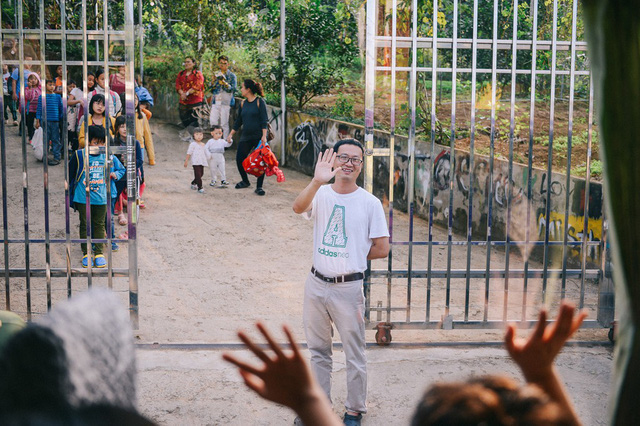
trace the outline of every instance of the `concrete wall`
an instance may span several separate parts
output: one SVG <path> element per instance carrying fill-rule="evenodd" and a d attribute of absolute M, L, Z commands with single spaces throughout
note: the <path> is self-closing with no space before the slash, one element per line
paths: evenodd
<path fill-rule="evenodd" d="M 549 226 L 549 240 L 563 242 L 566 200 L 568 194 L 568 241 L 600 241 L 602 234 L 602 185 L 597 182 L 590 182 L 587 232 L 584 232 L 585 179 L 572 178 L 567 186 L 566 175 L 555 173 L 548 176 L 546 170 L 534 169 L 531 176 L 531 193 L 528 197 L 528 166 L 514 162 L 511 181 L 509 181 L 509 162 L 501 159 L 494 159 L 492 176 L 488 157 L 476 154 L 472 165 L 469 153 L 456 149 L 454 162 L 448 147 L 436 145 L 432 161 L 429 143 L 418 141 L 416 148 L 414 213 L 426 219 L 429 215 L 430 188 L 433 188 L 433 221 L 446 227 L 451 214 L 454 232 L 466 236 L 469 210 L 472 216 L 471 226 L 474 240 L 486 240 L 488 217 L 492 219 L 492 240 L 506 240 L 508 196 L 510 192 L 512 201 L 510 241 L 525 241 L 527 225 L 527 198 L 531 200 L 529 217 L 530 241 L 544 241 L 546 227 Z M 287 119 L 287 139 L 286 160 L 288 166 L 311 175 L 319 150 L 333 146 L 340 138 L 351 137 L 363 141 L 364 127 L 300 113 L 289 113 Z M 395 137 L 394 207 L 407 212 L 409 172 L 407 137 Z M 374 192 L 388 204 L 389 172 L 388 160 L 375 160 Z M 374 135 L 375 147 L 389 147 L 390 133 L 375 131 Z M 600 263 L 599 247 L 589 247 L 587 261 L 594 264 Z M 569 250 L 569 266 L 579 265 L 580 260 L 579 250 Z M 561 259 L 561 247 L 551 249 L 551 258 L 555 268 Z M 550 218 L 547 226 L 545 212 L 549 179 L 550 183 Z M 453 177 L 453 209 L 449 204 L 449 182 Z M 533 258 L 542 258 L 542 248 L 536 248 L 532 254 Z"/>

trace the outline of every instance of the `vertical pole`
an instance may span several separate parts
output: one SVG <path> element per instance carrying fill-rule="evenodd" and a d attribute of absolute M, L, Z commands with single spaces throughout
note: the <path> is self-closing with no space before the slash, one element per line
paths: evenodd
<path fill-rule="evenodd" d="M 4 272 L 5 284 L 5 310 L 11 310 L 10 284 L 9 269 L 9 255 L 8 232 L 8 220 L 7 216 L 8 212 L 7 203 L 7 180 L 6 176 L 7 172 L 6 153 L 6 129 L 4 120 L 0 120 L 0 159 L 2 170 L 2 207 L 3 229 Z M 0 96 L 0 110 L 5 111 L 3 87 L 0 87 L 0 92 L 2 92 L 2 96 Z M 0 12 L 0 42 L 2 39 L 2 15 Z M 3 69 L 3 55 L 0 53 L 0 69 Z M 15 8 L 14 13 L 15 16 Z"/>
<path fill-rule="evenodd" d="M 397 33 L 397 0 L 392 0 L 391 36 L 391 63 L 390 86 L 390 135 L 389 146 L 392 147 L 395 145 L 395 129 L 396 89 Z M 391 322 L 391 296 L 392 292 L 391 283 L 391 275 L 389 275 L 387 281 L 386 321 Z M 411 270 L 412 266 L 409 260 L 408 266 L 406 316 L 407 323 L 410 318 L 410 294 Z M 390 169 L 392 169 L 391 164 L 390 162 Z"/>
<path fill-rule="evenodd" d="M 366 9 L 366 57 L 365 80 L 365 130 L 364 141 L 367 154 L 373 151 L 374 110 L 375 78 L 376 56 L 375 44 L 376 28 L 376 16 L 377 0 L 372 0 L 367 2 Z M 364 178 L 366 191 L 372 192 L 372 183 L 373 159 L 371 155 L 365 155 L 364 159 L 365 163 L 365 173 Z M 370 274 L 366 273 L 364 282 L 366 319 L 369 320 L 370 298 Z"/>
<path fill-rule="evenodd" d="M 66 244 L 65 248 L 66 268 L 67 290 L 67 297 L 71 297 L 71 251 L 70 218 L 70 197 L 73 198 L 73 194 L 69 193 L 69 172 L 68 167 L 69 159 L 67 133 L 67 108 L 68 98 L 67 94 L 68 80 L 68 75 L 66 61 L 66 0 L 60 0 L 61 28 L 62 35 L 61 40 L 61 52 L 63 76 L 63 83 L 62 96 L 63 108 L 65 112 L 63 115 L 63 125 L 61 138 L 62 142 L 64 158 L 65 203 L 65 234 Z"/>
<path fill-rule="evenodd" d="M 27 319 L 30 321 L 32 317 L 31 306 L 30 250 L 29 225 L 28 192 L 27 148 L 27 138 L 26 115 L 24 67 L 24 43 L 25 39 L 23 19 L 23 2 L 19 0 L 18 5 L 19 63 L 20 107 L 22 114 L 21 126 L 22 128 L 22 139 L 21 143 L 22 149 L 22 174 L 23 178 L 22 182 L 23 192 L 24 245 L 25 267 L 25 280 L 27 312 Z"/>
<path fill-rule="evenodd" d="M 453 212 L 454 186 L 456 158 L 455 155 L 455 141 L 456 135 L 455 131 L 456 121 L 456 112 L 457 98 L 456 94 L 457 88 L 457 69 L 458 17 L 458 0 L 454 0 L 453 17 L 452 59 L 451 100 L 451 111 L 450 162 L 449 199 L 449 207 L 447 233 L 447 265 L 446 288 L 450 289 L 451 285 L 452 250 L 453 248 Z"/>
<path fill-rule="evenodd" d="M 470 295 L 470 278 L 471 256 L 472 244 L 473 222 L 473 207 L 474 163 L 475 126 L 476 106 L 477 60 L 478 24 L 478 0 L 474 0 L 472 51 L 472 76 L 470 134 L 470 139 L 469 186 L 469 200 L 467 230 L 467 259 L 465 299 L 465 307 L 464 320 L 468 322 Z"/>
<path fill-rule="evenodd" d="M 437 83 L 437 49 L 437 14 L 438 2 L 433 2 L 432 17 L 432 59 L 431 82 L 431 88 L 430 97 L 431 101 L 430 122 L 431 126 L 430 139 L 431 143 L 430 152 L 430 171 L 432 178 L 434 174 L 435 148 L 436 107 L 435 90 Z M 434 193 L 432 184 L 429 193 L 428 237 L 428 271 L 432 270 L 433 248 L 433 223 Z M 447 281 L 447 285 L 445 295 L 445 308 L 444 317 L 448 316 L 450 309 L 450 281 Z M 415 138 L 415 101 L 411 105 L 413 134 Z M 428 303 L 430 304 L 431 274 L 428 274 L 427 287 L 428 285 Z M 410 175 L 413 176 L 415 172 L 413 165 L 410 170 Z M 416 25 L 414 25 L 414 30 L 417 30 Z M 413 189 L 413 181 L 410 188 Z M 426 311 L 429 311 L 430 305 Z"/>
<path fill-rule="evenodd" d="M 551 205 L 552 162 L 554 130 L 555 101 L 557 49 L 557 2 L 553 1 L 553 6 L 552 53 L 551 76 L 549 126 L 549 133 L 548 156 L 546 188 L 545 222 L 544 249 L 543 272 L 542 303 L 545 304 L 547 300 L 548 273 L 550 250 L 549 246 L 550 230 L 551 225 L 550 222 Z M 569 187 L 564 190 L 569 191 Z"/>
<path fill-rule="evenodd" d="M 111 138 L 111 114 L 117 115 L 118 111 L 112 111 L 115 107 L 116 102 L 111 94 L 110 87 L 109 58 L 109 42 L 108 7 L 108 0 L 103 0 L 103 51 L 105 86 L 105 133 L 106 137 L 105 158 L 103 175 L 105 178 L 107 197 L 105 231 L 105 236 L 107 240 L 106 246 L 103 246 L 103 254 L 106 250 L 107 255 L 108 287 L 113 289 L 112 264 L 112 229 L 113 231 L 112 222 L 113 221 L 111 208 L 112 204 L 111 183 L 111 178 L 110 174 L 112 162 L 110 149 L 112 141 Z"/>
<path fill-rule="evenodd" d="M 86 0 L 82 0 L 82 22 L 83 44 L 83 101 L 85 114 L 84 115 L 85 143 L 82 160 L 84 164 L 83 171 L 84 169 L 85 188 L 90 188 L 89 169 L 89 128 L 88 87 L 87 83 L 88 69 L 88 50 L 87 45 L 88 41 L 86 11 Z M 92 287 L 92 266 L 93 250 L 91 241 L 92 235 L 90 223 L 91 223 L 90 195 L 87 190 L 85 200 L 86 235 L 87 253 L 89 257 L 87 272 L 87 281 L 88 287 Z M 96 20 L 97 18 L 97 2 L 96 4 Z"/>
<path fill-rule="evenodd" d="M 568 143 L 567 156 L 565 202 L 564 231 L 562 254 L 562 276 L 561 297 L 563 300 L 565 296 L 566 282 L 567 258 L 568 257 L 567 246 L 568 239 L 570 198 L 571 186 L 571 164 L 573 121 L 575 81 L 575 52 L 577 25 L 577 0 L 573 0 L 572 17 L 572 25 L 570 71 L 570 79 L 568 135 Z M 588 232 L 586 226 L 583 230 L 583 240 L 587 238 Z M 585 281 L 583 274 L 581 277 L 581 286 L 583 286 Z M 589 196 L 585 191 L 585 198 Z M 573 250 L 574 246 L 569 249 Z M 587 211 L 584 215 L 587 216 Z"/>
<path fill-rule="evenodd" d="M 281 84 L 281 147 L 280 162 L 283 167 L 286 163 L 286 151 L 287 129 L 286 124 L 287 120 L 286 109 L 286 97 L 285 74 L 283 69 Z M 280 55 L 283 64 L 286 58 L 286 0 L 280 0 Z"/>
<path fill-rule="evenodd" d="M 128 243 L 129 265 L 129 302 L 130 316 L 134 330 L 139 329 L 138 279 L 137 238 L 137 194 L 136 167 L 127 167 L 127 186 L 129 223 L 128 228 L 129 238 Z M 125 86 L 127 137 L 127 164 L 136 165 L 135 156 L 134 100 L 134 54 L 133 0 L 125 0 L 125 55 L 126 69 Z"/>
<path fill-rule="evenodd" d="M 494 0 L 493 9 L 492 65 L 491 80 L 491 95 L 490 140 L 489 169 L 490 170 L 487 194 L 488 202 L 486 247 L 486 270 L 483 321 L 488 322 L 488 316 L 491 278 L 490 276 L 491 264 L 492 238 L 493 200 L 494 186 L 494 149 L 496 126 L 495 127 L 496 103 L 497 69 L 498 67 L 497 61 L 498 13 L 498 1 Z M 508 186 L 505 187 L 510 189 L 510 182 L 508 182 Z"/>
<path fill-rule="evenodd" d="M 43 134 L 43 167 L 44 209 L 45 250 L 45 263 L 47 310 L 51 310 L 51 277 L 50 236 L 49 209 L 49 177 L 48 168 L 49 148 L 48 133 L 49 127 L 59 125 L 56 123 L 50 123 L 48 119 L 47 105 L 46 84 L 47 79 L 44 20 L 45 19 L 44 8 L 44 2 L 40 2 L 39 14 L 40 26 L 39 30 L 40 44 L 41 80 L 44 84 L 42 84 L 41 108 L 41 113 L 40 124 Z"/>
<path fill-rule="evenodd" d="M 534 125 L 535 111 L 536 85 L 536 66 L 537 54 L 538 0 L 532 0 L 530 7 L 534 10 L 530 11 L 533 17 L 532 40 L 531 53 L 532 51 L 531 68 L 530 104 L 529 123 L 529 150 L 527 174 L 527 207 L 524 254 L 525 263 L 524 266 L 524 274 L 521 321 L 526 322 L 528 281 L 528 275 L 530 251 L 529 243 L 530 239 L 530 228 L 531 216 L 533 180 L 532 178 L 533 168 L 532 162 L 533 158 Z"/>
<path fill-rule="evenodd" d="M 412 60 L 409 91 L 410 125 L 408 137 L 409 171 L 409 190 L 408 197 L 409 231 L 408 262 L 407 294 L 407 321 L 409 321 L 410 315 L 410 305 L 412 282 L 413 252 L 414 224 L 415 173 L 415 134 L 416 112 L 416 91 L 417 69 L 417 0 L 412 0 L 412 7 L 413 24 L 412 33 Z M 394 42 L 397 38 L 397 32 L 394 32 L 392 35 Z M 397 60 L 394 53 L 393 61 Z"/>
<path fill-rule="evenodd" d="M 510 238 L 512 205 L 512 197 L 513 191 L 511 186 L 513 181 L 513 161 L 514 157 L 513 153 L 515 134 L 515 117 L 517 73 L 516 75 L 517 65 L 518 22 L 518 12 L 519 4 L 518 0 L 514 0 L 513 14 L 512 43 L 511 83 L 510 104 L 509 154 L 508 175 L 509 190 L 507 194 L 506 242 L 505 251 L 505 278 L 503 290 L 503 310 L 502 321 L 506 322 L 508 318 L 508 303 L 509 289 L 510 267 L 510 252 L 511 242 Z"/>
<path fill-rule="evenodd" d="M 142 0 L 138 0 L 138 25 L 139 31 L 138 35 L 139 39 L 139 49 L 140 85 L 144 85 L 144 61 L 143 63 L 144 55 L 143 51 L 144 41 L 144 36 L 143 13 L 143 5 Z"/>

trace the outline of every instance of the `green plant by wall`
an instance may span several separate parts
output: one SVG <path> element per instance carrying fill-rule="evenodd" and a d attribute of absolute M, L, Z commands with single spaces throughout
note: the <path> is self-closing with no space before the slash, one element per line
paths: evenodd
<path fill-rule="evenodd" d="M 353 100 L 344 95 L 338 95 L 336 102 L 331 111 L 333 115 L 344 118 L 349 119 L 353 119 L 354 104 Z"/>

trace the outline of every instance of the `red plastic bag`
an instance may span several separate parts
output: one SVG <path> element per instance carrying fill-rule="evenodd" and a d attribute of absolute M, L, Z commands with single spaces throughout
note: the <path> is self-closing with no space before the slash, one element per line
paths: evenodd
<path fill-rule="evenodd" d="M 283 173 L 278 166 L 280 164 L 268 145 L 263 145 L 254 150 L 243 162 L 243 167 L 247 173 L 251 174 L 258 177 L 264 174 L 270 176 L 275 174 L 277 178 L 277 182 L 282 182 L 286 180 Z"/>

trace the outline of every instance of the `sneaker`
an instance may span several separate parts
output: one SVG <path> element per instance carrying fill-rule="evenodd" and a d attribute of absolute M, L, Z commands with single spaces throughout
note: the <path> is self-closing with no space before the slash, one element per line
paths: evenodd
<path fill-rule="evenodd" d="M 363 417 L 361 413 L 360 413 L 356 416 L 351 415 L 345 412 L 343 420 L 344 425 L 349 426 L 359 426 L 361 425 L 362 417 Z"/>
<path fill-rule="evenodd" d="M 116 242 L 112 242 L 111 246 L 112 248 L 112 252 L 116 252 L 119 251 L 119 246 Z"/>
<path fill-rule="evenodd" d="M 13 121 L 13 126 L 17 126 L 19 125 L 19 121 L 17 119 Z"/>
<path fill-rule="evenodd" d="M 82 259 L 82 265 L 84 268 L 88 268 L 89 260 L 89 255 L 84 255 Z"/>
<path fill-rule="evenodd" d="M 214 181 L 212 180 L 209 185 L 212 187 L 215 187 L 216 185 L 216 181 Z"/>
<path fill-rule="evenodd" d="M 221 183 L 221 185 L 226 186 L 230 185 L 229 184 L 229 182 L 225 180 L 222 180 Z"/>
<path fill-rule="evenodd" d="M 203 193 L 205 192 L 203 188 L 199 189 L 198 188 L 198 193 L 204 194 Z"/>
<path fill-rule="evenodd" d="M 301 417 L 296 417 L 294 420 L 294 426 L 304 426 L 304 424 L 300 418 Z"/>
<path fill-rule="evenodd" d="M 266 194 L 264 190 L 263 189 L 259 187 L 260 188 L 256 188 L 255 193 L 260 196 L 264 196 Z"/>
<path fill-rule="evenodd" d="M 53 158 L 49 158 L 47 162 L 49 166 L 55 166 L 60 164 L 60 160 Z"/>
<path fill-rule="evenodd" d="M 251 185 L 250 184 L 249 182 L 242 181 L 238 183 L 235 186 L 236 189 L 242 189 L 247 188 Z"/>
<path fill-rule="evenodd" d="M 192 184 L 191 183 L 191 188 L 192 190 L 196 190 L 198 189 L 197 186 L 198 185 Z"/>
<path fill-rule="evenodd" d="M 100 254 L 98 255 L 96 255 L 94 261 L 94 266 L 97 268 L 104 268 L 107 266 L 107 262 L 104 256 L 105 255 Z"/>

